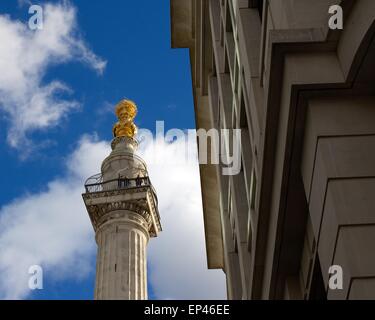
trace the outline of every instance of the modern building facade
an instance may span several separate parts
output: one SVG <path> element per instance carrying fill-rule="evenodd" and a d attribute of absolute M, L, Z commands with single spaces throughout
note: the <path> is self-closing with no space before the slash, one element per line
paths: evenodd
<path fill-rule="evenodd" d="M 124 100 L 116 106 L 116 113 L 120 120 L 113 128 L 114 138 L 111 145 L 113 152 L 102 162 L 101 173 L 89 178 L 85 183 L 86 193 L 82 195 L 92 223 L 98 248 L 96 270 L 95 299 L 106 300 L 142 300 L 147 299 L 147 244 L 150 237 L 156 237 L 161 230 L 160 217 L 158 212 L 157 197 L 148 175 L 146 164 L 135 152 L 138 144 L 134 137 L 137 129 L 133 121 L 137 111 L 136 105 L 132 101 Z"/>
<path fill-rule="evenodd" d="M 226 275 L 228 299 L 375 299 L 375 0 L 171 0 L 172 48 L 190 48 L 196 123 L 197 129 L 241 129 L 241 147 L 242 170 L 238 175 L 226 176 L 222 174 L 222 165 L 200 165 L 208 268 L 223 269 Z M 329 29 L 329 7 L 339 4 L 343 11 L 344 29 L 335 30 Z M 342 271 L 342 289 L 339 280 L 330 285 L 330 279 L 340 279 L 340 267 Z"/>

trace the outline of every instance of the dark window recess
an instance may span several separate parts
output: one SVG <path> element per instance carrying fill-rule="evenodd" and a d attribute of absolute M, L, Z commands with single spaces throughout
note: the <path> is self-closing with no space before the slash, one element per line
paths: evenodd
<path fill-rule="evenodd" d="M 258 0 L 258 11 L 260 16 L 260 20 L 262 21 L 263 13 L 263 6 L 264 0 Z"/>
<path fill-rule="evenodd" d="M 325 288 L 324 282 L 318 255 L 317 255 L 314 266 L 310 291 L 309 300 L 318 300 L 322 301 L 327 300 L 327 294 Z"/>
<path fill-rule="evenodd" d="M 114 269 L 116 273 L 117 268 L 117 264 L 115 264 L 115 268 Z"/>

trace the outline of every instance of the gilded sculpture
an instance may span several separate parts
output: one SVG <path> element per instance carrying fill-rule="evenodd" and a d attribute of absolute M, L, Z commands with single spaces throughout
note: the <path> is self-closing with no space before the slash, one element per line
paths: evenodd
<path fill-rule="evenodd" d="M 133 138 L 137 133 L 137 127 L 134 123 L 134 119 L 137 113 L 137 108 L 136 104 L 132 101 L 128 100 L 121 100 L 117 105 L 115 109 L 116 116 L 118 117 L 119 121 L 114 125 L 113 129 L 113 133 L 114 137 L 124 137 Z"/>

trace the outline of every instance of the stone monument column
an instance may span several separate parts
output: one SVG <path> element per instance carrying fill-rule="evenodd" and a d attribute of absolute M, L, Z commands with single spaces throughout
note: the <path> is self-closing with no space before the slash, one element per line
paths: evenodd
<path fill-rule="evenodd" d="M 116 111 L 119 121 L 113 128 L 114 138 L 111 145 L 113 152 L 102 162 L 101 173 L 88 179 L 85 184 L 86 192 L 83 197 L 88 212 L 95 231 L 95 236 L 98 247 L 96 270 L 95 299 L 111 299 L 130 300 L 147 299 L 147 244 L 150 237 L 156 237 L 161 230 L 160 217 L 158 211 L 156 193 L 150 181 L 145 162 L 135 154 L 138 144 L 134 137 L 137 129 L 133 122 L 137 109 L 133 101 L 123 100 L 116 106 Z"/>

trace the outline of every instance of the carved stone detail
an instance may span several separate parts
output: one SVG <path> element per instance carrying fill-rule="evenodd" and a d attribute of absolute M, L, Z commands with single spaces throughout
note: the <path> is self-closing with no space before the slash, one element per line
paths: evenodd
<path fill-rule="evenodd" d="M 116 146 L 121 143 L 122 144 L 129 146 L 131 146 L 133 150 L 136 150 L 138 148 L 138 144 L 137 139 L 124 136 L 118 136 L 120 137 L 116 137 L 112 140 L 111 145 L 112 150 L 115 150 Z"/>

